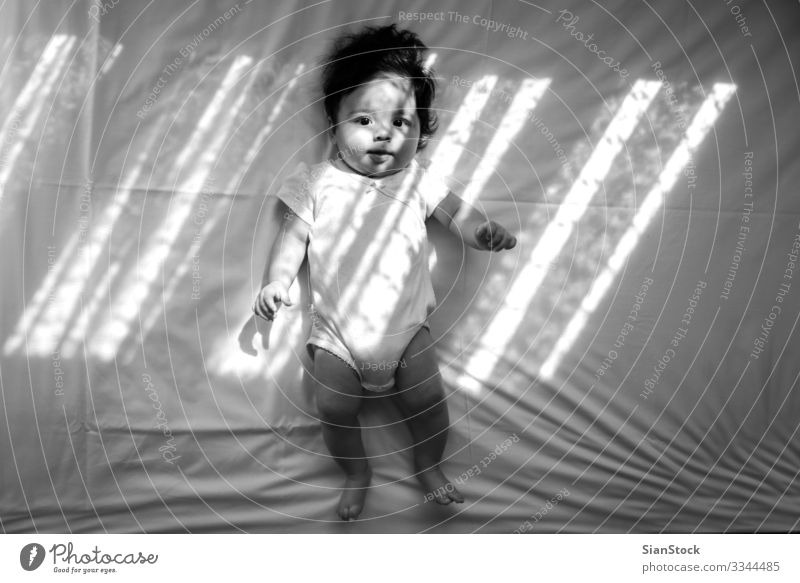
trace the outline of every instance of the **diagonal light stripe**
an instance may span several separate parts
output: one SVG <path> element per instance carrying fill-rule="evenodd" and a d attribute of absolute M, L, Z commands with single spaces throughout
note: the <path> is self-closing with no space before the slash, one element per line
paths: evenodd
<path fill-rule="evenodd" d="M 34 332 L 26 346 L 28 354 L 45 354 L 55 350 L 59 344 L 66 325 L 79 299 L 79 295 L 92 273 L 102 248 L 109 238 L 117 219 L 126 205 L 130 194 L 129 190 L 137 180 L 143 165 L 159 133 L 155 127 L 139 157 L 138 164 L 123 187 L 123 191 L 104 209 L 102 217 L 93 222 L 91 230 L 74 232 L 55 262 L 49 267 L 47 275 L 31 301 L 27 306 L 11 337 L 5 342 L 4 351 L 7 355 L 20 348 L 29 332 L 41 326 L 41 330 Z M 113 48 L 96 78 L 95 82 L 107 73 L 124 48 L 119 42 Z M 38 325 L 40 318 L 44 323 Z M 79 251 L 83 257 L 78 257 Z"/>
<path fill-rule="evenodd" d="M 47 354 L 56 348 L 64 332 L 64 326 L 76 307 L 81 290 L 85 288 L 101 255 L 101 251 L 110 238 L 117 221 L 128 204 L 132 190 L 136 184 L 153 146 L 161 133 L 160 128 L 154 126 L 141 150 L 134 168 L 128 175 L 123 185 L 118 187 L 116 197 L 105 208 L 101 217 L 93 222 L 88 234 L 88 241 L 83 241 L 87 232 L 75 232 L 70 238 L 55 264 L 34 296 L 17 325 L 14 333 L 5 344 L 4 352 L 8 354 L 19 348 L 30 331 L 42 328 L 41 333 L 36 333 L 27 344 L 27 351 L 32 354 Z"/>
<path fill-rule="evenodd" d="M 497 128 L 487 148 L 461 197 L 466 202 L 470 204 L 477 199 L 487 181 L 495 171 L 500 160 L 507 151 L 512 142 L 551 83 L 551 79 L 526 79 L 521 84 L 512 102 Z"/>
<path fill-rule="evenodd" d="M 160 272 L 173 244 L 191 213 L 194 202 L 208 175 L 220 148 L 223 144 L 238 109 L 233 107 L 223 111 L 223 106 L 229 94 L 242 77 L 243 72 L 253 60 L 248 56 L 238 56 L 231 66 L 219 88 L 206 109 L 188 143 L 174 163 L 177 169 L 183 169 L 188 165 L 190 169 L 189 175 L 176 189 L 175 198 L 166 217 L 151 238 L 148 248 L 123 287 L 123 294 L 110 309 L 109 319 L 92 338 L 90 350 L 101 358 L 109 360 L 115 356 L 122 341 L 127 335 L 132 321 L 139 313 L 142 304 L 149 295 L 150 289 Z"/>
<path fill-rule="evenodd" d="M 24 143 L 24 139 L 29 135 L 43 106 L 43 102 L 64 65 L 71 47 L 75 39 L 64 35 L 55 35 L 48 43 L 30 79 L 15 103 L 1 131 L 0 147 L 3 151 L 0 172 L 0 200 L 5 189 L 5 183 Z M 13 333 L 7 340 L 4 346 L 4 353 L 8 354 L 21 348 L 26 338 L 26 334 L 32 322 L 38 315 L 47 301 L 52 299 L 49 291 L 61 277 L 64 264 L 49 268 L 45 280 L 46 285 L 39 288 L 30 302 L 26 307 Z M 16 129 L 12 127 L 25 108 L 29 108 L 24 120 Z M 65 249 L 65 253 L 72 254 L 77 243 L 77 238 Z M 6 149 L 6 143 L 10 137 L 15 139 L 14 144 Z M 39 95 L 37 102 L 31 106 L 31 101 L 35 95 Z"/>
<path fill-rule="evenodd" d="M 69 335 L 61 351 L 62 356 L 67 359 L 73 358 L 79 345 L 79 341 L 84 338 L 92 316 L 103 299 L 108 299 L 112 283 L 119 273 L 122 266 L 121 262 L 117 261 L 112 263 L 105 269 L 99 282 L 95 285 L 87 307 L 81 310 L 75 322 L 69 329 Z M 131 246 L 132 239 L 128 239 L 124 244 L 120 254 L 124 256 Z M 66 315 L 62 321 L 66 323 Z M 75 291 L 80 295 L 80 290 Z"/>
<path fill-rule="evenodd" d="M 233 197 L 227 195 L 220 205 L 216 205 L 203 224 L 201 231 L 196 235 L 197 243 L 190 246 L 183 260 L 178 266 L 165 287 L 161 302 L 154 302 L 143 323 L 142 336 L 145 337 L 154 324 L 164 305 L 168 305 L 177 287 L 192 265 L 193 256 L 198 253 L 203 242 L 207 240 L 221 218 L 227 216 L 226 211 L 233 202 Z M 222 193 L 235 192 L 244 176 L 254 163 L 261 150 L 261 146 L 268 138 L 274 127 L 276 119 L 281 114 L 290 94 L 295 87 L 306 65 L 301 63 L 297 67 L 292 78 L 282 91 L 269 116 L 266 123 L 261 129 L 253 141 L 252 145 L 246 153 L 244 159 L 228 182 L 222 189 Z M 260 68 L 256 67 L 252 75 L 251 84 L 260 74 Z M 241 92 L 244 96 L 247 91 Z"/>
<path fill-rule="evenodd" d="M 714 124 L 728 101 L 735 93 L 736 85 L 716 83 L 711 93 L 700 106 L 685 134 L 673 153 L 634 217 L 631 225 L 622 236 L 602 273 L 595 280 L 589 292 L 584 298 L 578 311 L 573 317 L 558 340 L 552 352 L 541 368 L 540 377 L 550 380 L 564 355 L 569 350 L 585 325 L 589 316 L 597 307 L 620 270 L 627 260 L 655 215 L 659 212 L 681 173 L 690 161 L 692 156 Z"/>
<path fill-rule="evenodd" d="M 464 191 L 460 196 L 466 203 L 471 204 L 478 198 L 488 180 L 496 170 L 497 166 L 530 115 L 551 83 L 550 78 L 536 80 L 528 78 L 521 83 L 509 107 L 498 126 L 477 167 L 471 176 Z M 430 250 L 429 271 L 433 271 L 438 261 L 435 248 L 431 246 Z"/>
<path fill-rule="evenodd" d="M 489 99 L 492 91 L 498 79 L 496 75 L 486 75 L 471 86 L 470 90 L 456 113 L 442 139 L 437 145 L 435 152 L 432 158 L 432 167 L 443 176 L 449 176 L 453 172 L 481 114 Z"/>
<path fill-rule="evenodd" d="M 67 58 L 69 50 L 76 39 L 66 35 L 55 35 L 48 41 L 31 75 L 22 91 L 18 96 L 0 131 L 0 136 L 4 141 L 13 123 L 14 117 L 30 106 L 34 98 L 38 93 L 41 99 L 47 96 L 40 93 L 40 87 L 49 85 L 60 70 Z"/>
<path fill-rule="evenodd" d="M 576 181 L 561 204 L 555 216 L 531 253 L 528 261 L 515 279 L 501 307 L 482 337 L 479 345 L 456 382 L 458 386 L 473 392 L 480 391 L 481 384 L 477 379 L 484 378 L 492 372 L 520 324 L 520 317 L 527 309 L 547 273 L 550 263 L 556 258 L 571 235 L 576 224 L 584 214 L 592 198 L 598 191 L 614 160 L 646 111 L 661 86 L 659 82 L 638 80 L 605 131 Z"/>
<path fill-rule="evenodd" d="M 302 318 L 297 313 L 292 320 L 287 317 L 279 318 L 269 327 L 266 322 L 262 322 L 262 328 L 265 333 L 271 333 L 283 340 L 280 344 L 270 347 L 270 357 L 266 359 L 253 357 L 242 352 L 238 344 L 238 338 L 226 336 L 217 341 L 208 360 L 208 368 L 214 370 L 219 376 L 234 376 L 240 379 L 248 380 L 263 378 L 271 372 L 281 371 L 288 362 L 293 347 L 303 342 L 300 336 L 302 332 Z M 294 78 L 289 84 L 272 111 L 266 125 L 258 135 L 245 157 L 242 172 L 229 185 L 228 190 L 235 190 L 244 174 L 252 165 L 261 149 L 261 145 L 267 140 L 278 117 L 282 112 L 289 95 L 304 71 L 305 65 L 301 63 L 296 70 Z M 255 321 L 252 313 L 248 313 L 234 330 L 242 330 L 249 320 Z M 287 325 L 291 320 L 291 326 Z"/>
<path fill-rule="evenodd" d="M 160 301 L 155 301 L 144 307 L 148 312 L 143 321 L 138 340 L 141 343 L 154 324 L 156 319 L 171 299 L 176 287 L 192 263 L 193 256 L 198 253 L 203 240 L 210 234 L 221 215 L 213 214 L 203 222 L 203 226 L 200 232 L 196 232 L 192 242 L 189 246 L 183 260 L 178 265 L 176 269 L 169 275 L 169 279 L 163 287 L 160 296 Z M 239 94 L 232 109 L 238 112 L 243 106 L 245 99 L 253 85 L 257 80 L 261 71 L 262 61 L 255 65 L 248 75 L 248 82 L 239 90 Z M 209 192 L 209 186 L 206 178 L 200 191 L 199 196 L 206 196 Z M 234 177 L 232 183 L 221 191 L 227 193 L 229 188 L 236 184 L 238 176 L 245 172 L 240 169 Z M 225 202 L 225 208 L 232 202 L 228 198 Z M 215 209 L 220 214 L 224 209 L 219 207 Z M 211 188 L 216 189 L 212 179 Z"/>
<path fill-rule="evenodd" d="M 15 102 L 0 131 L 0 199 L 1 201 L 7 183 L 17 159 L 24 147 L 26 140 L 31 134 L 57 79 L 62 72 L 76 38 L 65 35 L 54 35 L 47 44 L 30 78 Z"/>
<path fill-rule="evenodd" d="M 113 66 L 123 49 L 123 45 L 118 42 L 112 48 L 110 52 L 106 58 L 98 75 L 98 77 L 106 75 Z"/>

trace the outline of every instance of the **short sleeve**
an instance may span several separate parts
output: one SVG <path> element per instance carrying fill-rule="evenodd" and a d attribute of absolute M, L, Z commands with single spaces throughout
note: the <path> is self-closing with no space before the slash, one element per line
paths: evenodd
<path fill-rule="evenodd" d="M 281 200 L 301 219 L 310 225 L 313 223 L 313 214 L 314 202 L 310 186 L 311 186 L 310 174 L 308 166 L 304 163 L 300 163 L 297 167 L 284 181 L 276 195 Z"/>
<path fill-rule="evenodd" d="M 426 218 L 430 217 L 438 206 L 451 190 L 448 180 L 439 172 L 431 166 L 430 160 L 420 158 L 419 163 L 421 175 L 417 188 L 425 203 L 425 208 Z"/>

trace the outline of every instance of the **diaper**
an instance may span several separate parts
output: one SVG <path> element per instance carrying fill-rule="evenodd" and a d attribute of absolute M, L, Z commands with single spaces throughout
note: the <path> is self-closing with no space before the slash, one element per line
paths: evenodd
<path fill-rule="evenodd" d="M 312 317 L 312 330 L 306 345 L 309 354 L 313 360 L 315 347 L 323 349 L 340 359 L 353 369 L 358 377 L 362 387 L 371 392 L 382 393 L 390 390 L 394 387 L 396 370 L 408 366 L 403 357 L 406 348 L 418 331 L 422 328 L 431 329 L 427 320 L 399 335 L 390 336 L 377 350 L 373 348 L 367 353 L 356 350 L 351 352 L 335 327 L 325 318 L 315 312 Z"/>

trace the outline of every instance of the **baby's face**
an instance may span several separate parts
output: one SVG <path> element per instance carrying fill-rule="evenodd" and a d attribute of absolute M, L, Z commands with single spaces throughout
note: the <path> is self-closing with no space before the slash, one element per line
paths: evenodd
<path fill-rule="evenodd" d="M 420 124 L 416 109 L 415 95 L 409 81 L 403 77 L 385 75 L 375 78 L 345 96 L 339 104 L 336 123 L 332 132 L 339 156 L 350 169 L 365 176 L 380 177 L 392 174 L 406 167 L 412 160 L 418 148 L 420 133 Z"/>

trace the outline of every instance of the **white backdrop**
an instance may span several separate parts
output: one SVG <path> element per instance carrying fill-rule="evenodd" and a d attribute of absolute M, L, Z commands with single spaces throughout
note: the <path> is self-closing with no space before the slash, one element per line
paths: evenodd
<path fill-rule="evenodd" d="M 402 2 L 86 1 L 6 2 L 0 8 L 1 191 L 0 386 L 0 524 L 4 532 L 697 532 L 797 530 L 800 517 L 797 378 L 800 218 L 798 147 L 798 5 L 794 2 L 566 2 L 478 1 Z M 308 379 L 304 341 L 311 323 L 305 274 L 292 290 L 298 302 L 266 330 L 270 349 L 263 349 L 249 312 L 275 232 L 277 213 L 272 194 L 298 161 L 318 161 L 328 151 L 315 91 L 319 60 L 334 36 L 362 25 L 391 22 L 414 29 L 433 50 L 441 127 L 426 154 L 458 184 L 457 191 L 515 232 L 520 243 L 512 252 L 492 256 L 467 249 L 437 225 L 430 225 L 431 265 L 439 306 L 432 322 L 453 425 L 443 467 L 467 497 L 466 504 L 441 508 L 426 502 L 411 472 L 410 436 L 389 404 L 369 402 L 362 419 L 376 477 L 361 521 L 343 524 L 334 515 L 341 477 L 322 442 Z"/>

